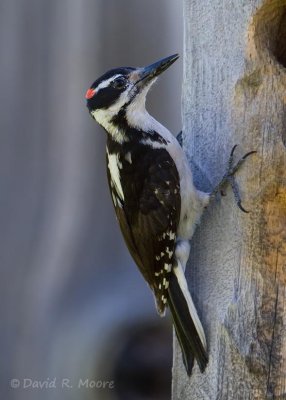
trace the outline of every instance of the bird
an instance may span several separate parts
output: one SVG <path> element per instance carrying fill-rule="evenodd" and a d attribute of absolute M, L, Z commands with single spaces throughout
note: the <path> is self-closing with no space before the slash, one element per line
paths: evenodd
<path fill-rule="evenodd" d="M 194 186 L 191 168 L 179 140 L 171 132 L 148 113 L 145 106 L 147 93 L 158 77 L 178 59 L 179 55 L 175 54 L 144 67 L 121 67 L 112 69 L 102 75 L 90 86 L 85 95 L 87 107 L 91 116 L 107 132 L 106 153 L 107 176 L 114 209 L 126 244 L 131 255 L 154 295 L 158 314 L 164 316 L 167 308 L 169 308 L 181 351 L 186 371 L 190 377 L 195 359 L 202 373 L 208 364 L 208 353 L 205 333 L 191 296 L 185 276 L 185 270 L 190 252 L 190 241 L 206 207 L 227 182 L 231 184 L 239 207 L 244 211 L 234 179 L 234 175 L 240 166 L 251 152 L 247 154 L 233 167 L 233 155 L 236 145 L 232 150 L 227 171 L 222 180 L 211 193 L 204 193 Z"/>

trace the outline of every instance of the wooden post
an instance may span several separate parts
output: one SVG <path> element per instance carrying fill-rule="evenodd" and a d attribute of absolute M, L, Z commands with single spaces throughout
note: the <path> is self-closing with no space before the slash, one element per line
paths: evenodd
<path fill-rule="evenodd" d="M 240 144 L 237 156 L 251 150 L 258 150 L 257 154 L 247 161 L 237 175 L 245 207 L 250 210 L 250 214 L 243 214 L 236 206 L 231 191 L 207 210 L 192 242 L 192 253 L 187 274 L 190 288 L 206 331 L 210 360 L 206 372 L 202 375 L 196 365 L 191 379 L 187 377 L 182 362 L 178 344 L 175 340 L 173 380 L 173 399 L 260 399 L 283 399 L 286 393 L 286 162 L 286 0 L 231 0 L 226 2 L 219 0 L 184 0 L 185 35 L 183 101 L 183 130 L 184 146 L 193 165 L 196 185 L 202 190 L 210 190 L 224 173 L 230 150 L 234 144 Z"/>

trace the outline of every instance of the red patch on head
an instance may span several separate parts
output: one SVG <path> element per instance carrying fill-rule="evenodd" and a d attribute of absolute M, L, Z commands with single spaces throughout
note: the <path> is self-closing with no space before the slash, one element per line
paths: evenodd
<path fill-rule="evenodd" d="M 85 97 L 86 99 L 90 99 L 95 95 L 96 91 L 96 90 L 91 88 L 87 90 Z"/>

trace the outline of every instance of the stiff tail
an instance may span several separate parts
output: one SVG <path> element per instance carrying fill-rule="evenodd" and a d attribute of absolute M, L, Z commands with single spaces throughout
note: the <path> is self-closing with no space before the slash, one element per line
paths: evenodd
<path fill-rule="evenodd" d="M 202 373 L 205 369 L 208 361 L 208 357 L 206 349 L 206 341 L 203 328 L 198 316 L 189 291 L 183 270 L 179 261 L 177 265 L 174 267 L 170 278 L 168 291 L 169 295 L 168 303 L 172 316 L 177 337 L 182 350 L 183 360 L 188 374 L 190 376 L 195 358 Z"/>

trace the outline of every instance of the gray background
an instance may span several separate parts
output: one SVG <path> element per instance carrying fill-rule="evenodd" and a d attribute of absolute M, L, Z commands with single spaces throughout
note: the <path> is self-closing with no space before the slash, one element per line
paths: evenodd
<path fill-rule="evenodd" d="M 105 172 L 105 134 L 89 116 L 85 106 L 84 95 L 90 84 L 107 69 L 123 65 L 141 66 L 176 52 L 182 53 L 182 1 L 162 0 L 104 0 L 24 0 L 2 0 L 0 4 L 0 57 L 1 83 L 0 136 L 0 243 L 1 277 L 0 285 L 1 399 L 102 399 L 118 398 L 115 390 L 76 389 L 78 379 L 112 380 L 111 371 L 126 337 L 138 327 L 154 325 L 159 330 L 158 341 L 163 346 L 158 356 L 164 365 L 164 355 L 169 348 L 166 364 L 170 363 L 171 329 L 168 325 L 165 333 L 161 330 L 166 322 L 157 318 L 152 296 L 127 252 L 117 225 L 109 196 Z M 157 118 L 176 134 L 181 128 L 180 108 L 182 61 L 178 61 L 161 79 L 149 97 L 148 107 Z M 24 377 L 36 381 L 56 378 L 56 389 L 23 389 Z M 69 378 L 74 388 L 61 389 L 62 378 Z M 19 379 L 20 388 L 10 388 L 10 379 Z M 148 352 L 156 358 L 156 348 L 153 343 Z M 147 398 L 160 399 L 159 391 L 156 396 Z"/>

